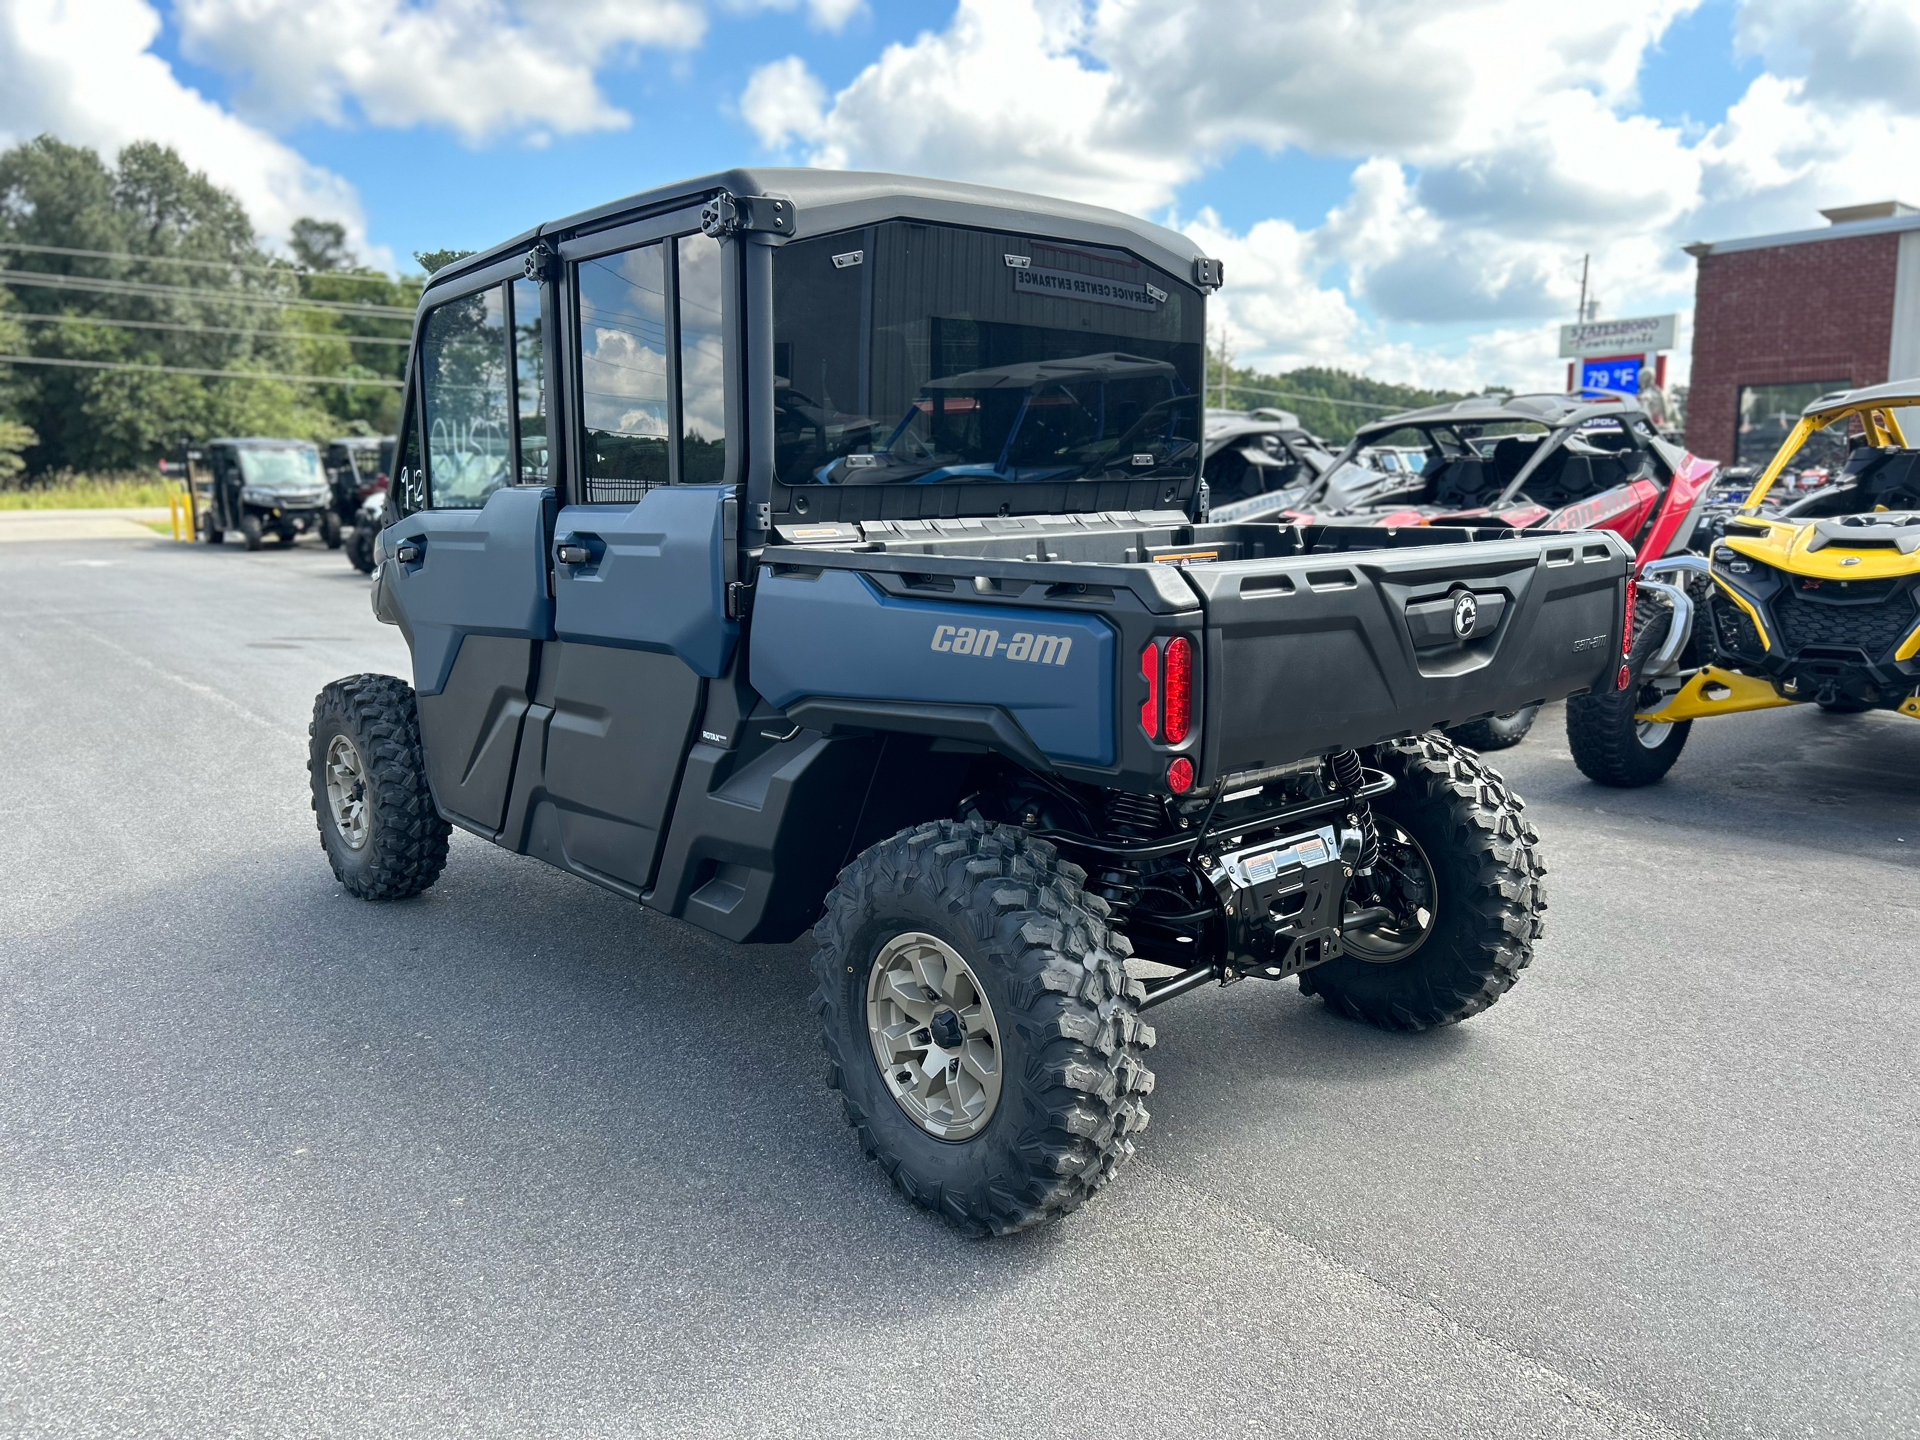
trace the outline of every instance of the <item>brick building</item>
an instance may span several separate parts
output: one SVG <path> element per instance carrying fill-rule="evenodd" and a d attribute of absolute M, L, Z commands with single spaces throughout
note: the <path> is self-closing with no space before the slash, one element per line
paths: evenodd
<path fill-rule="evenodd" d="M 1694 453 L 1732 462 L 1764 463 L 1801 409 L 1823 391 L 1920 375 L 1920 210 L 1894 201 L 1824 210 L 1827 228 L 1689 245 L 1697 263 L 1695 319 L 1686 422 L 1686 444 Z"/>

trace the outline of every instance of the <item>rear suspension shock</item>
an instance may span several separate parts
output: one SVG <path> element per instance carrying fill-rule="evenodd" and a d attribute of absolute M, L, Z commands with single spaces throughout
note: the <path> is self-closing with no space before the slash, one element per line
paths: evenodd
<path fill-rule="evenodd" d="M 1377 834 L 1369 805 L 1356 798 L 1364 783 L 1364 773 L 1360 757 L 1354 749 L 1347 749 L 1330 754 L 1328 761 L 1337 789 L 1355 797 L 1356 817 L 1362 839 L 1361 851 L 1355 867 L 1357 875 L 1370 875 L 1378 859 L 1379 850 Z"/>

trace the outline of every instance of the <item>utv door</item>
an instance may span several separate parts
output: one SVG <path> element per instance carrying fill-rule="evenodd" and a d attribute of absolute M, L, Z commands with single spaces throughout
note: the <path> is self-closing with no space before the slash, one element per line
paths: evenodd
<path fill-rule="evenodd" d="M 437 305 L 420 322 L 415 386 L 403 425 L 398 492 L 415 508 L 383 533 L 380 584 L 411 646 L 422 737 L 434 799 L 448 817 L 494 838 L 499 835 L 541 642 L 551 639 L 553 616 L 547 554 L 555 509 L 554 490 L 546 484 L 544 432 L 516 422 L 529 406 L 544 417 L 541 286 L 525 280 L 488 286 Z"/>
<path fill-rule="evenodd" d="M 568 348 L 578 359 L 578 457 L 570 472 L 570 503 L 559 512 L 554 536 L 555 644 L 545 648 L 538 700 L 552 712 L 544 721 L 543 810 L 535 812 L 527 849 L 635 895 L 648 887 L 708 681 L 724 673 L 739 629 L 726 615 L 726 584 L 736 543 L 733 490 L 724 482 L 727 351 L 720 322 L 722 246 L 711 238 L 672 232 L 694 228 L 695 217 L 681 214 L 562 247 L 573 280 Z"/>

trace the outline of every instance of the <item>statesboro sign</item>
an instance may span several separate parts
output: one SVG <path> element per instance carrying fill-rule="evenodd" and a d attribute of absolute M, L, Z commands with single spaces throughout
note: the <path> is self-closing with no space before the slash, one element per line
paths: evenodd
<path fill-rule="evenodd" d="M 1643 354 L 1672 349 L 1674 345 L 1677 315 L 1668 314 L 1659 316 L 1565 324 L 1560 327 L 1560 357 L 1565 358 Z"/>

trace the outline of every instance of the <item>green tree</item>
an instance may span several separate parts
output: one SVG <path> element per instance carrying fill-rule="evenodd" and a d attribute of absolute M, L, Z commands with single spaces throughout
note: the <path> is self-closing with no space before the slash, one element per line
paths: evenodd
<path fill-rule="evenodd" d="M 356 258 L 348 247 L 345 227 L 337 222 L 317 220 L 308 216 L 295 221 L 290 230 L 289 247 L 302 267 L 311 272 L 327 272 L 353 268 Z"/>
<path fill-rule="evenodd" d="M 1274 407 L 1297 414 L 1303 427 L 1333 444 L 1344 444 L 1360 425 L 1399 410 L 1411 409 L 1462 398 L 1461 393 L 1389 383 L 1327 367 L 1307 367 L 1283 373 L 1266 373 L 1233 365 L 1230 351 L 1217 344 L 1209 347 L 1206 401 L 1208 407 L 1243 410 Z"/>
<path fill-rule="evenodd" d="M 340 301 L 411 311 L 420 285 L 358 266 L 341 225 L 308 217 L 296 223 L 289 241 L 299 266 L 264 251 L 243 206 L 163 145 L 130 144 L 110 166 L 92 151 L 44 135 L 0 153 L 0 278 L 34 316 L 3 354 L 232 373 L 232 378 L 82 367 L 0 366 L 0 415 L 15 415 L 38 435 L 25 460 L 34 472 L 144 468 L 181 438 L 257 432 L 320 439 L 354 428 L 390 429 L 397 418 L 397 390 L 370 385 L 320 385 L 265 378 L 260 372 L 399 379 L 410 322 L 401 314 L 308 307 L 307 301 Z"/>
<path fill-rule="evenodd" d="M 447 266 L 476 252 L 471 250 L 463 249 L 438 249 L 434 250 L 412 252 L 414 258 L 429 277 Z"/>

